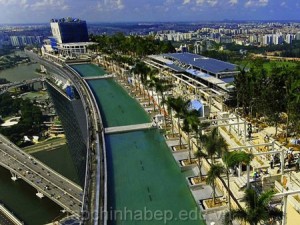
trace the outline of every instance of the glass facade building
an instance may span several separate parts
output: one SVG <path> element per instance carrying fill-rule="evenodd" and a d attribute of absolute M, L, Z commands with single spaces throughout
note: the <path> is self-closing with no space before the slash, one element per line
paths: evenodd
<path fill-rule="evenodd" d="M 81 20 L 77 19 L 69 18 L 63 19 L 65 18 L 61 19 L 52 19 L 50 23 L 53 37 L 55 37 L 58 43 L 70 43 L 83 42 L 87 42 L 89 41 L 86 21 Z"/>
<path fill-rule="evenodd" d="M 86 154 L 87 150 L 86 143 L 87 135 L 86 128 L 86 118 L 84 113 L 84 109 L 80 99 L 69 100 L 57 90 L 47 83 L 47 90 L 54 104 L 57 113 L 61 120 L 64 129 L 70 152 L 73 162 L 75 165 L 79 179 L 80 184 L 82 187 L 84 186 L 86 163 Z"/>

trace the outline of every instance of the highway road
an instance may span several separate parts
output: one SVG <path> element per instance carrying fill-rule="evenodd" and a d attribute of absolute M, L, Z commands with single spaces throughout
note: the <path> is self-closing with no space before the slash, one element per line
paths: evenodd
<path fill-rule="evenodd" d="M 40 192 L 58 204 L 62 207 L 69 212 L 78 216 L 80 215 L 80 211 L 82 204 L 82 196 L 83 192 L 81 187 L 56 172 L 44 164 L 33 157 L 29 155 L 20 149 L 0 134 L 0 165 L 6 168 L 11 171 L 12 175 L 19 177 L 35 188 Z"/>
<path fill-rule="evenodd" d="M 64 138 L 58 138 L 60 139 L 55 139 L 38 143 L 34 145 L 30 146 L 29 146 L 22 148 L 23 151 L 30 154 L 35 153 L 41 151 L 47 151 L 55 149 L 66 144 L 66 139 Z"/>
<path fill-rule="evenodd" d="M 0 224 L 3 225 L 15 225 L 15 223 L 13 223 L 8 217 L 7 219 L 7 215 L 6 217 L 0 210 Z"/>
<path fill-rule="evenodd" d="M 5 92 L 9 89 L 15 87 L 13 88 L 19 87 L 25 85 L 34 83 L 44 81 L 44 78 L 33 78 L 35 79 L 21 81 L 20 83 L 19 81 L 17 82 L 9 83 L 1 85 L 0 86 L 0 94 L 3 94 Z"/>

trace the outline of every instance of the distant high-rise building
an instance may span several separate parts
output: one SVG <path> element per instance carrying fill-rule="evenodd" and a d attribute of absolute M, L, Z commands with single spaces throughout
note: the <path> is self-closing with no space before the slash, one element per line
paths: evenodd
<path fill-rule="evenodd" d="M 257 43 L 258 41 L 258 35 L 254 34 L 252 36 L 251 34 L 249 38 L 251 43 Z"/>
<path fill-rule="evenodd" d="M 41 44 L 43 41 L 43 37 L 41 36 L 36 36 L 36 42 L 37 44 Z"/>
<path fill-rule="evenodd" d="M 285 42 L 289 44 L 291 44 L 294 38 L 295 37 L 291 34 L 287 34 L 285 38 Z"/>
<path fill-rule="evenodd" d="M 196 54 L 200 54 L 201 53 L 203 48 L 200 41 L 196 41 L 194 45 L 194 53 Z"/>
<path fill-rule="evenodd" d="M 42 36 L 36 36 L 38 37 L 32 36 L 10 36 L 10 39 L 11 45 L 16 47 L 29 45 L 40 44 L 41 44 L 41 40 Z"/>
<path fill-rule="evenodd" d="M 19 37 L 17 36 L 11 36 L 10 38 L 12 46 L 16 47 L 21 46 L 20 44 Z"/>
<path fill-rule="evenodd" d="M 25 36 L 20 36 L 20 45 L 23 46 L 27 45 L 27 37 Z"/>
<path fill-rule="evenodd" d="M 169 41 L 173 41 L 173 35 L 171 34 L 167 34 L 167 40 Z"/>
<path fill-rule="evenodd" d="M 226 44 L 234 42 L 232 41 L 232 37 L 228 36 L 221 36 L 219 39 L 219 43 L 223 43 Z"/>
<path fill-rule="evenodd" d="M 263 35 L 258 35 L 258 43 L 261 45 L 263 45 L 264 37 Z"/>
<path fill-rule="evenodd" d="M 268 34 L 263 36 L 263 45 L 278 45 L 283 44 L 284 39 L 282 34 L 278 33 L 276 34 Z"/>
<path fill-rule="evenodd" d="M 274 45 L 278 45 L 282 44 L 284 40 L 282 35 L 280 34 L 276 34 L 274 35 L 273 36 L 273 43 Z"/>
<path fill-rule="evenodd" d="M 297 34 L 296 32 L 295 39 L 296 40 L 300 40 L 300 32 L 298 32 Z"/>
<path fill-rule="evenodd" d="M 271 34 L 267 34 L 269 35 L 264 35 L 263 38 L 263 45 L 269 45 L 273 44 L 273 35 Z"/>
<path fill-rule="evenodd" d="M 81 20 L 72 18 L 66 18 L 61 19 L 52 19 L 50 23 L 51 28 L 53 37 L 57 40 L 57 43 L 70 43 L 83 42 L 87 42 L 89 41 L 86 21 Z"/>

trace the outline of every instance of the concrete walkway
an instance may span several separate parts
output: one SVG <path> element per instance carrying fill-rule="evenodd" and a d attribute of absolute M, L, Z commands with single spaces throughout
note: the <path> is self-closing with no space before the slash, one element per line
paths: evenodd
<path fill-rule="evenodd" d="M 154 124 L 152 123 L 146 123 L 142 124 L 138 124 L 132 125 L 121 126 L 105 128 L 105 133 L 108 134 L 119 133 L 124 132 L 135 131 L 149 129 L 154 127 Z"/>
<path fill-rule="evenodd" d="M 103 75 L 95 76 L 87 77 L 83 77 L 84 80 L 92 80 L 105 79 L 112 78 L 115 76 L 111 74 L 109 75 Z"/>

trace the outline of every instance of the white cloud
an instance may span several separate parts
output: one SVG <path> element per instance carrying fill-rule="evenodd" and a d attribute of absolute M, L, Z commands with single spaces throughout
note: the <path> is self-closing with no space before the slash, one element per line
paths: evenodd
<path fill-rule="evenodd" d="M 283 2 L 279 5 L 281 6 L 285 6 L 286 4 L 286 2 Z"/>
<path fill-rule="evenodd" d="M 67 10 L 69 7 L 65 2 L 64 0 L 40 0 L 42 1 L 37 1 L 33 3 L 30 5 L 29 6 L 34 10 L 51 9 Z"/>
<path fill-rule="evenodd" d="M 252 5 L 252 1 L 250 0 L 245 3 L 245 7 L 250 7 Z"/>
<path fill-rule="evenodd" d="M 184 5 L 189 4 L 191 0 L 184 0 L 182 4 Z"/>
<path fill-rule="evenodd" d="M 26 8 L 28 5 L 27 0 L 0 0 L 0 5 L 8 6 L 11 5 L 16 5 L 18 8 L 18 6 L 22 8 Z"/>
<path fill-rule="evenodd" d="M 200 6 L 204 5 L 205 3 L 213 7 L 214 6 L 218 3 L 218 0 L 192 0 L 194 1 L 190 0 L 183 0 L 182 5 L 195 4 L 195 5 Z"/>
<path fill-rule="evenodd" d="M 124 7 L 123 1 L 121 0 L 117 0 L 116 3 L 118 9 L 123 9 Z"/>
<path fill-rule="evenodd" d="M 174 4 L 175 2 L 175 0 L 166 0 L 165 3 L 165 5 Z"/>
<path fill-rule="evenodd" d="M 104 3 L 98 2 L 97 7 L 98 10 L 101 11 L 105 11 L 120 10 L 124 8 L 125 7 L 123 3 L 123 0 L 104 0 Z"/>
<path fill-rule="evenodd" d="M 233 5 L 238 4 L 238 0 L 229 0 L 229 4 Z"/>
<path fill-rule="evenodd" d="M 22 6 L 27 4 L 27 0 L 0 0 L 0 5 L 17 5 L 17 4 Z"/>
<path fill-rule="evenodd" d="M 14 4 L 19 1 L 15 0 L 0 0 L 0 4 L 3 5 L 9 5 Z"/>
<path fill-rule="evenodd" d="M 270 0 L 249 0 L 245 3 L 245 7 L 263 7 L 268 5 L 269 1 Z"/>
<path fill-rule="evenodd" d="M 196 0 L 196 4 L 199 5 L 200 5 L 204 4 L 205 0 Z"/>
<path fill-rule="evenodd" d="M 259 0 L 259 4 L 260 6 L 264 6 L 268 5 L 269 1 L 270 0 Z"/>
<path fill-rule="evenodd" d="M 214 7 L 218 2 L 218 0 L 207 0 L 207 2 L 210 6 Z"/>

